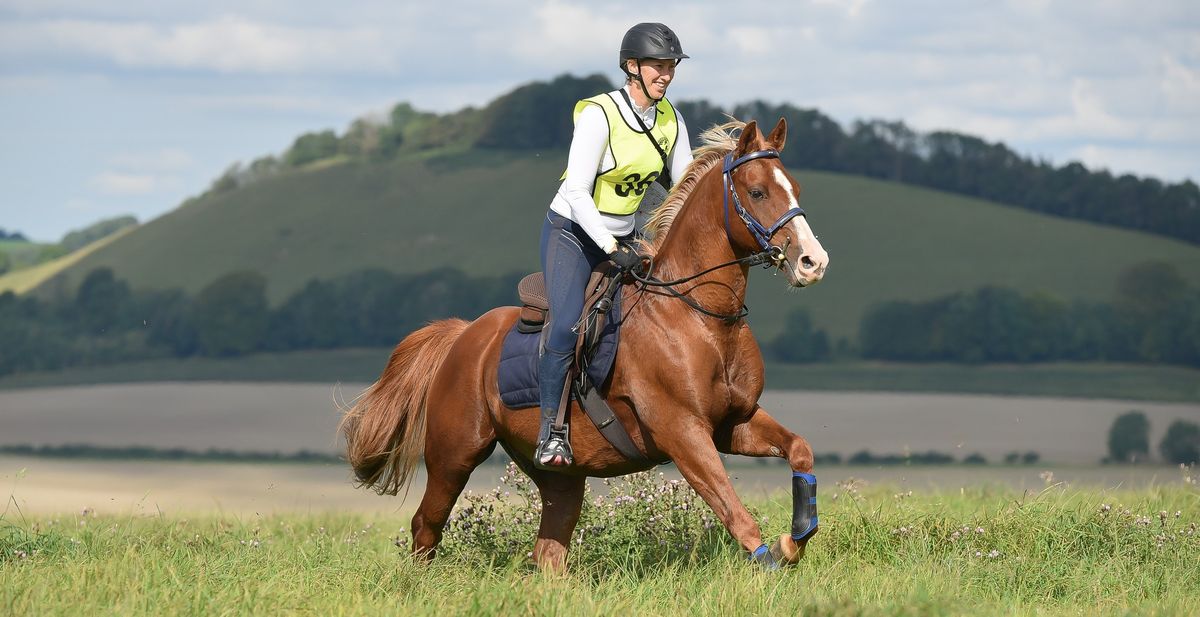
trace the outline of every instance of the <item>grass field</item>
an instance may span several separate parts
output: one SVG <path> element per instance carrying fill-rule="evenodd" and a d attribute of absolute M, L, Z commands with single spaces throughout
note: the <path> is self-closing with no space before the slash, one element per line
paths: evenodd
<path fill-rule="evenodd" d="M 233 191 L 201 197 L 91 253 L 64 272 L 63 288 L 71 291 L 88 270 L 108 265 L 135 287 L 181 287 L 194 292 L 223 274 L 240 269 L 256 269 L 268 278 L 268 295 L 277 303 L 313 278 L 326 278 L 369 267 L 412 273 L 449 265 L 475 275 L 495 275 L 535 270 L 540 222 L 556 186 L 566 155 L 560 152 L 521 153 L 473 151 L 445 156 L 378 163 L 346 162 L 290 172 Z M 789 294 L 782 279 L 756 270 L 750 286 L 751 323 L 763 339 L 776 335 L 787 312 L 801 306 L 811 309 L 815 324 L 828 329 L 834 338 L 855 336 L 863 310 L 878 302 L 897 299 L 920 300 L 988 285 L 1046 291 L 1064 299 L 1108 300 L 1120 270 L 1140 262 L 1159 259 L 1173 264 L 1193 284 L 1200 283 L 1200 247 L 1148 234 L 1048 216 L 955 195 L 858 177 L 802 170 L 795 175 L 805 188 L 801 199 L 811 224 L 832 256 L 829 274 L 818 287 Z"/>
<path fill-rule="evenodd" d="M 524 533 L 536 513 L 517 499 L 478 498 L 496 507 L 492 514 L 466 510 L 451 528 L 441 556 L 431 565 L 414 564 L 406 556 L 408 516 L 399 514 L 290 513 L 273 515 L 100 515 L 87 511 L 50 517 L 25 516 L 10 507 L 0 519 L 0 601 L 10 615 L 210 615 L 215 614 L 418 615 L 1196 615 L 1200 610 L 1199 534 L 1200 491 L 1179 481 L 1147 490 L 1117 492 L 1050 487 L 1022 492 L 986 486 L 951 492 L 898 492 L 887 486 L 860 488 L 849 482 L 821 488 L 821 529 L 799 566 L 776 574 L 756 571 L 720 528 L 706 529 L 707 508 L 674 511 L 668 524 L 644 525 L 653 505 L 632 495 L 626 505 L 614 505 L 622 489 L 588 500 L 567 576 L 534 573 L 523 551 L 532 545 L 532 532 Z M 790 519 L 790 495 L 778 493 L 751 504 L 768 535 L 781 533 Z M 687 491 L 663 495 L 657 503 L 696 503 Z M 473 532 L 462 522 L 469 519 L 495 525 L 494 532 Z M 505 537 L 525 547 L 513 552 Z"/>
<path fill-rule="evenodd" d="M 1081 363 L 1010 365 L 980 365 L 843 362 L 797 365 L 767 362 L 767 388 L 774 390 L 803 390 L 941 392 L 1192 402 L 1200 401 L 1200 369 L 1171 366 Z M 333 383 L 338 382 L 371 382 L 379 377 L 391 349 L 341 349 L 337 350 L 257 354 L 239 358 L 203 358 L 167 359 L 67 369 L 60 371 L 12 374 L 0 377 L 0 389 L 115 383 L 182 381 L 265 381 Z"/>

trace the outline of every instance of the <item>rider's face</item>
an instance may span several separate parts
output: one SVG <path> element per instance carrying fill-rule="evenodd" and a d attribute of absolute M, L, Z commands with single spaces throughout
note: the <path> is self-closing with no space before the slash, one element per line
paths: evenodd
<path fill-rule="evenodd" d="M 640 63 L 640 74 L 651 97 L 655 99 L 661 99 L 664 95 L 675 74 L 676 60 L 668 59 L 643 59 Z M 631 60 L 630 65 L 630 71 L 638 71 L 637 65 Z"/>

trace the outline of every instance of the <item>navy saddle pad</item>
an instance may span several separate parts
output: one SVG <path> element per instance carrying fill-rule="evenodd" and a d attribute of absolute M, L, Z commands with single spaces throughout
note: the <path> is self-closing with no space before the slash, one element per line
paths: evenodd
<path fill-rule="evenodd" d="M 503 341 L 498 371 L 498 382 L 501 399 L 504 405 L 513 409 L 540 405 L 540 392 L 538 380 L 540 332 L 522 333 L 517 330 L 518 319 Z M 604 384 L 612 369 L 618 345 L 622 294 L 618 291 L 613 298 L 613 306 L 607 317 L 599 340 L 586 364 L 589 380 L 596 388 Z"/>

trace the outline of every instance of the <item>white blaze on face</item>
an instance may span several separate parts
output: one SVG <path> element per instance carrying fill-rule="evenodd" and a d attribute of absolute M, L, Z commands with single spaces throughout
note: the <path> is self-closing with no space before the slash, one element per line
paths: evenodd
<path fill-rule="evenodd" d="M 805 216 L 801 215 L 792 218 L 788 224 L 793 230 L 796 240 L 800 244 L 801 255 L 807 255 L 817 266 L 813 269 L 818 273 L 823 270 L 828 260 L 827 256 L 810 227 Z M 789 209 L 799 209 L 800 207 L 795 196 L 792 191 L 792 186 L 782 169 L 776 168 L 773 171 L 775 179 L 786 196 L 789 203 Z M 812 280 L 820 276 L 814 277 L 815 272 L 802 270 L 800 262 L 792 264 L 793 273 L 797 279 L 806 280 Z"/>

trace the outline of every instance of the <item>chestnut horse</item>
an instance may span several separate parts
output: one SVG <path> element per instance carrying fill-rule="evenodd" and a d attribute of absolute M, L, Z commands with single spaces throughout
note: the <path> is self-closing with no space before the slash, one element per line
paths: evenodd
<path fill-rule="evenodd" d="M 568 413 L 575 464 L 561 471 L 538 470 L 531 463 L 540 420 L 538 408 L 508 409 L 501 403 L 496 380 L 502 341 L 518 317 L 518 308 L 501 306 L 469 323 L 458 318 L 438 321 L 412 333 L 395 348 L 380 379 L 363 393 L 342 420 L 349 460 L 362 484 L 391 495 L 406 487 L 423 455 L 428 477 L 425 493 L 411 523 L 414 553 L 431 559 L 442 537 L 443 528 L 472 471 L 500 444 L 538 486 L 544 506 L 533 555 L 540 568 L 563 569 L 589 476 L 611 477 L 649 469 L 654 463 L 632 463 L 611 446 L 575 402 Z M 764 384 L 764 365 L 757 343 L 744 319 L 719 319 L 696 310 L 691 304 L 713 313 L 737 315 L 744 305 L 750 266 L 744 262 L 706 274 L 681 288 L 682 300 L 653 287 L 626 286 L 621 341 L 605 398 L 634 442 L 649 460 L 670 460 L 745 550 L 764 552 L 761 530 L 734 492 L 719 453 L 786 458 L 794 472 L 811 472 L 814 454 L 806 440 L 780 425 L 758 403 Z M 768 249 L 762 231 L 775 246 L 773 264 L 786 273 L 790 286 L 803 287 L 821 280 L 829 259 L 798 207 L 799 184 L 787 174 L 776 153 L 785 146 L 786 124 L 782 119 L 765 139 L 755 123 L 732 122 L 705 132 L 693 163 L 665 202 L 654 211 L 644 252 L 653 256 L 654 274 L 661 278 L 682 277 Z M 794 543 L 786 533 L 770 550 L 780 562 L 793 563 L 802 555 L 807 536 Z M 742 222 L 726 202 L 730 197 L 755 220 L 778 221 L 771 229 Z M 744 159 L 727 175 L 721 164 Z"/>

